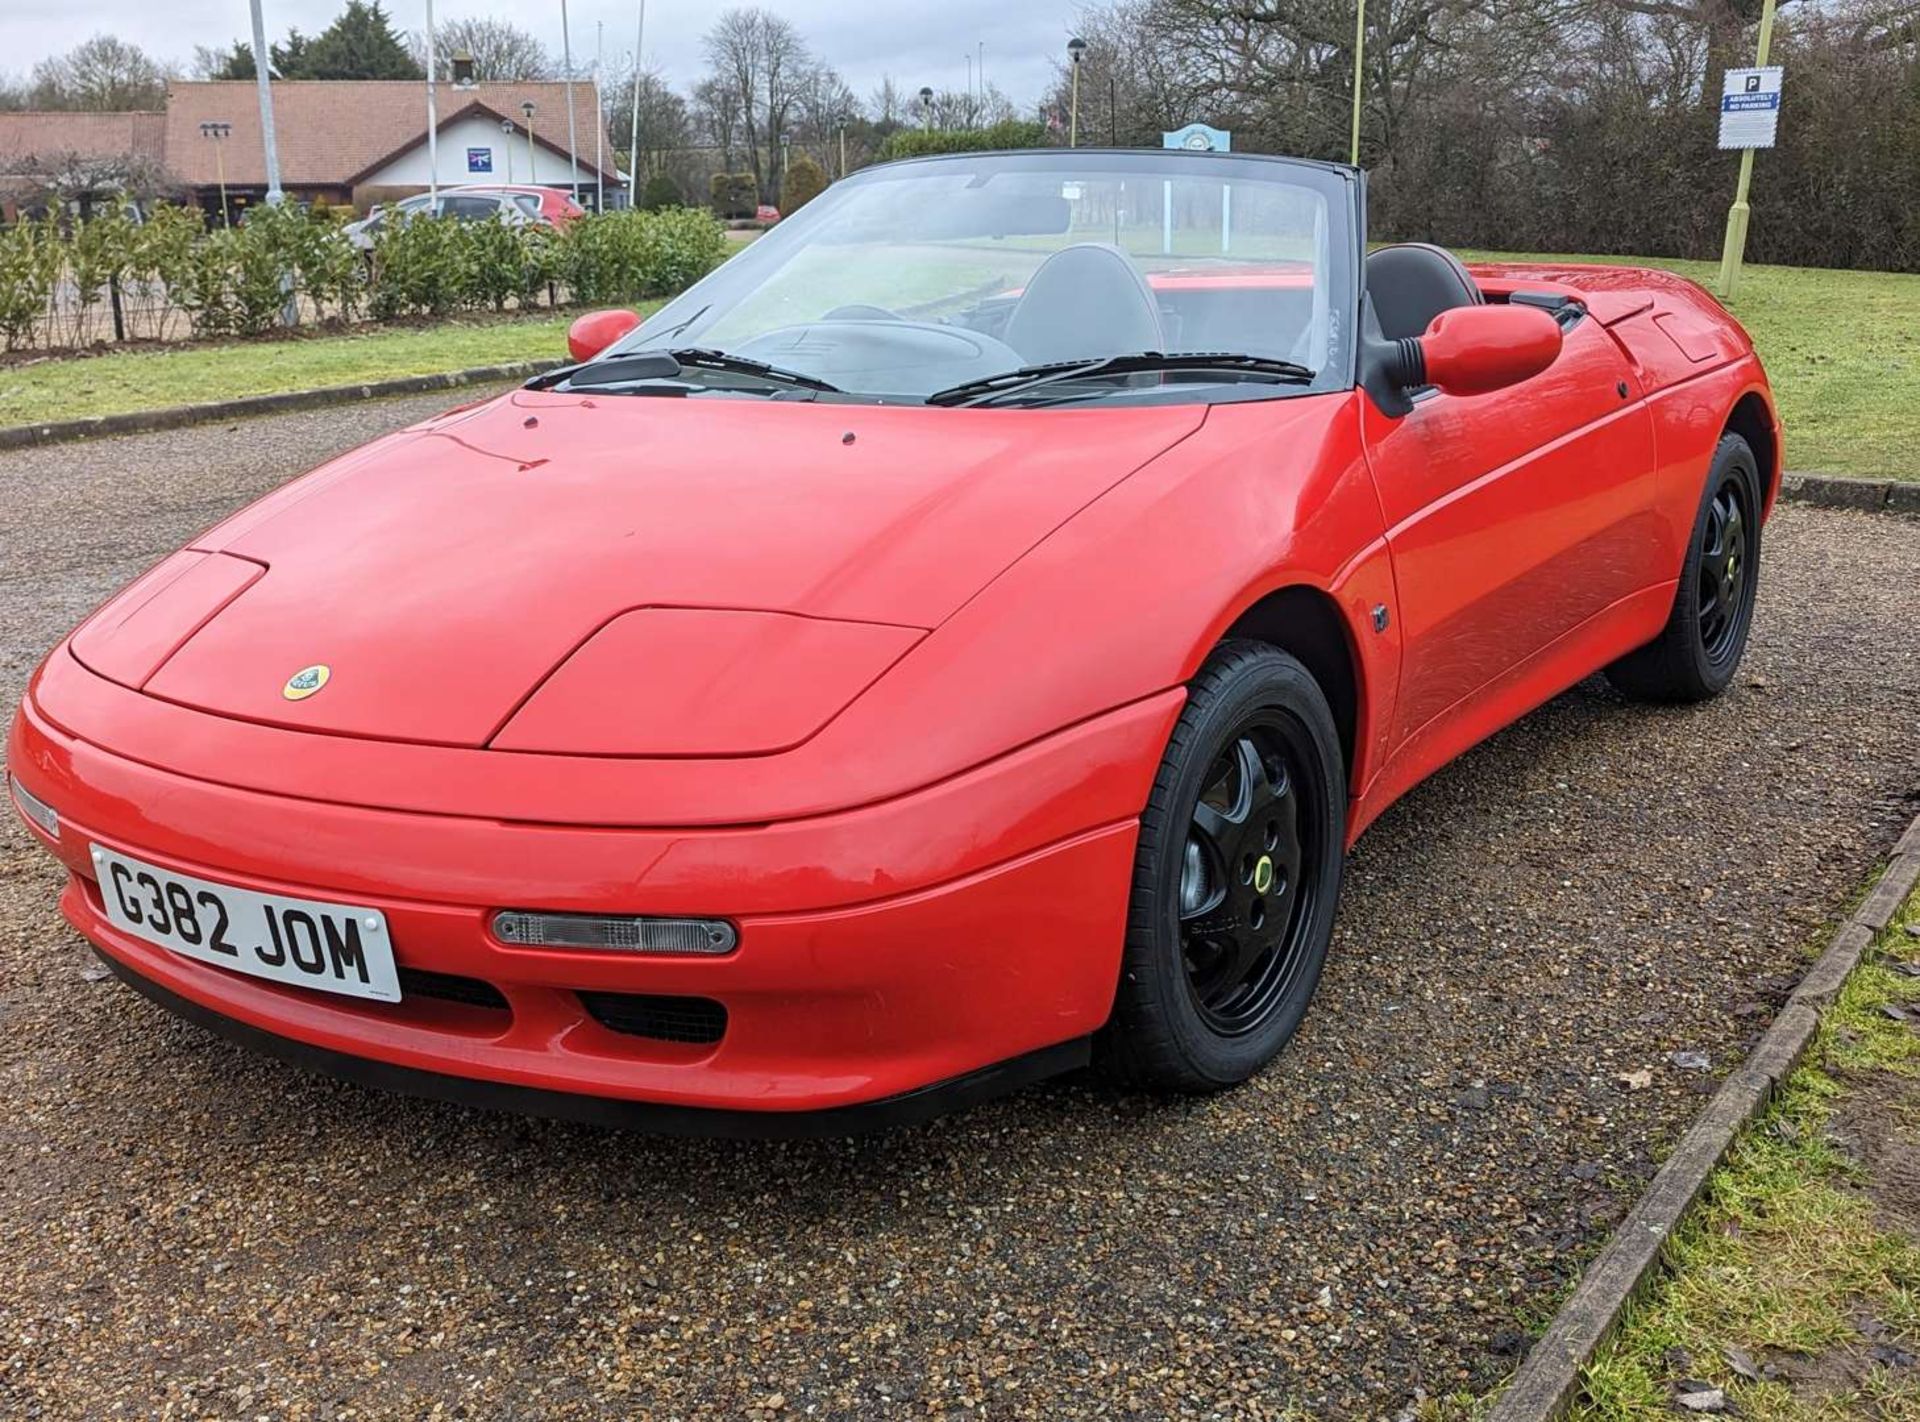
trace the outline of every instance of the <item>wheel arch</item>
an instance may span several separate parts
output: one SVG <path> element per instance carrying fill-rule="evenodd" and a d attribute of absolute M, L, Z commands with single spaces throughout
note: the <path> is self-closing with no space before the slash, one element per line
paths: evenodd
<path fill-rule="evenodd" d="M 1722 432 L 1737 434 L 1746 440 L 1755 455 L 1763 483 L 1762 494 L 1763 509 L 1770 513 L 1778 490 L 1781 476 L 1780 443 L 1774 411 L 1766 395 L 1757 389 L 1748 389 L 1735 401 L 1725 421 Z"/>
<path fill-rule="evenodd" d="M 1364 690 L 1363 673 L 1353 633 L 1334 596 L 1311 584 L 1295 583 L 1269 591 L 1235 616 L 1219 638 L 1262 641 L 1298 659 L 1315 679 L 1327 700 L 1339 733 L 1350 793 L 1356 786 L 1356 757 L 1365 746 L 1359 732 Z"/>

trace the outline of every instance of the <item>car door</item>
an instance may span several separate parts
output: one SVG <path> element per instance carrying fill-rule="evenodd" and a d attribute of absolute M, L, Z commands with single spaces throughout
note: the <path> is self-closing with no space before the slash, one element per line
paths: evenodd
<path fill-rule="evenodd" d="M 1505 390 L 1473 397 L 1423 391 L 1408 414 L 1396 419 L 1363 401 L 1363 438 L 1382 504 L 1395 571 L 1404 663 L 1392 742 L 1400 745 L 1437 719 L 1464 712 L 1482 689 L 1648 582 L 1658 531 L 1652 509 L 1653 429 L 1632 369 L 1600 322 L 1582 315 L 1565 330 L 1562 352 L 1545 372 Z"/>

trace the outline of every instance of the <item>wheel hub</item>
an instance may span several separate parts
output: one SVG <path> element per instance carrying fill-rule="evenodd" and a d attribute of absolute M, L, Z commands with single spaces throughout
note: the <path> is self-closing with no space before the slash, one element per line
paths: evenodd
<path fill-rule="evenodd" d="M 1707 513 L 1700 551 L 1701 560 L 1699 626 L 1703 646 L 1710 660 L 1723 661 L 1738 641 L 1747 593 L 1746 580 L 1747 511 L 1743 489 L 1738 480 L 1728 479 L 1716 493 Z"/>
<path fill-rule="evenodd" d="M 1302 825 L 1313 823 L 1313 809 L 1303 803 L 1301 768 L 1305 759 L 1271 728 L 1251 723 L 1230 739 L 1209 770 L 1191 818 L 1182 860 L 1178 895 L 1180 935 L 1189 988 L 1204 1019 L 1223 1034 L 1251 1030 L 1290 984 L 1301 915 L 1303 868 L 1309 861 Z"/>

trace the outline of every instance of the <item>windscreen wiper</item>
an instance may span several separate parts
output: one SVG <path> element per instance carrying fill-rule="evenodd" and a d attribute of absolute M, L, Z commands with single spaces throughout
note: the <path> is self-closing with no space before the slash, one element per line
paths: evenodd
<path fill-rule="evenodd" d="M 816 377 L 714 349 L 693 347 L 659 351 L 643 351 L 562 367 L 528 380 L 525 389 L 551 389 L 563 383 L 574 389 L 603 387 L 652 380 L 670 380 L 680 377 L 689 369 L 717 370 L 825 393 L 841 393 L 838 387 Z"/>
<path fill-rule="evenodd" d="M 1316 377 L 1314 371 L 1293 361 L 1233 352 L 1196 352 L 1166 353 L 1149 351 L 1094 359 L 1048 362 L 987 376 L 940 390 L 926 398 L 926 404 L 948 406 L 983 404 L 1009 394 L 1030 392 L 1037 387 L 1090 378 L 1141 373 L 1192 371 L 1234 372 L 1293 383 L 1306 383 Z"/>

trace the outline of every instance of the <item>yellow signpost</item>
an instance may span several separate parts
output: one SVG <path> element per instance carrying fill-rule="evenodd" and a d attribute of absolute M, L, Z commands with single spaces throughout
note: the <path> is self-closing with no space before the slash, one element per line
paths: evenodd
<path fill-rule="evenodd" d="M 1736 290 L 1743 260 L 1750 217 L 1749 197 L 1755 149 L 1750 145 L 1742 148 L 1735 198 L 1728 214 L 1717 293 L 1724 299 L 1730 299 Z M 1765 0 L 1759 30 L 1754 69 L 1764 69 L 1767 65 L 1776 10 L 1775 0 Z M 1773 98 L 1777 109 L 1777 92 Z M 1723 110 L 1728 101 L 1723 97 Z"/>
<path fill-rule="evenodd" d="M 1365 0 L 1357 0 L 1355 36 L 1351 125 L 1350 162 L 1356 168 L 1359 164 L 1360 136 L 1362 109 Z M 1767 0 L 1770 18 L 1773 0 Z"/>

